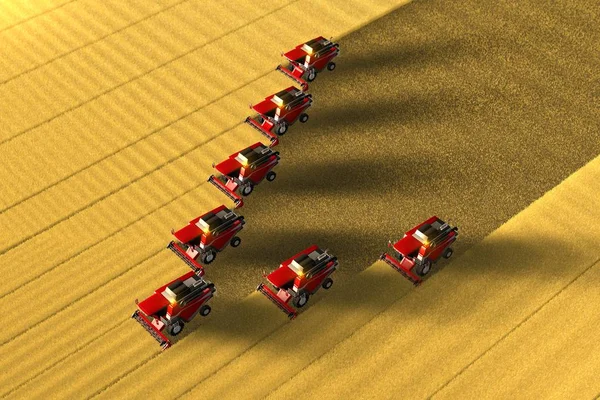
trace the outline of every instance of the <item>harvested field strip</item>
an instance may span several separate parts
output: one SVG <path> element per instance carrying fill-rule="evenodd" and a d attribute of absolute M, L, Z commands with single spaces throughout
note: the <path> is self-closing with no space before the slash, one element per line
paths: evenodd
<path fill-rule="evenodd" d="M 302 390 L 308 398 L 315 398 L 326 392 L 329 399 L 348 396 L 389 398 L 390 393 L 400 393 L 409 398 L 426 398 L 436 393 L 449 382 L 455 382 L 453 395 L 462 397 L 498 394 L 493 387 L 503 390 L 503 381 L 497 379 L 498 364 L 506 372 L 504 376 L 518 373 L 508 356 L 522 357 L 521 365 L 527 364 L 528 380 L 536 383 L 532 395 L 539 398 L 549 379 L 560 379 L 563 386 L 554 386 L 549 393 L 568 393 L 571 376 L 581 374 L 576 380 L 576 388 L 586 389 L 588 395 L 594 395 L 599 388 L 583 381 L 598 365 L 598 358 L 589 358 L 591 364 L 583 363 L 556 377 L 539 368 L 538 359 L 527 351 L 521 342 L 518 348 L 513 347 L 502 364 L 488 363 L 488 369 L 479 370 L 479 377 L 488 376 L 476 389 L 460 378 L 468 372 L 494 351 L 490 350 L 512 337 L 524 338 L 529 321 L 548 319 L 537 324 L 538 333 L 527 335 L 530 341 L 545 349 L 550 354 L 564 350 L 569 338 L 582 340 L 582 346 L 589 346 L 589 337 L 567 329 L 565 336 L 546 328 L 555 324 L 552 319 L 568 319 L 573 310 L 563 306 L 555 315 L 547 311 L 565 293 L 570 293 L 587 276 L 594 275 L 592 268 L 600 258 L 600 250 L 593 246 L 600 241 L 600 229 L 587 223 L 600 217 L 600 210 L 588 206 L 600 190 L 600 156 L 570 177 L 501 227 L 411 294 L 400 299 L 391 307 L 319 357 L 294 364 L 288 380 L 271 394 L 273 398 L 282 398 Z M 238 359 L 229 371 L 222 371 L 223 379 L 215 375 L 214 386 L 199 385 L 198 390 L 222 390 L 250 359 L 250 352 Z M 264 389 L 238 381 L 237 388 L 251 388 L 257 393 L 267 390 L 272 382 L 264 381 L 274 371 L 264 367 L 251 377 L 266 384 Z M 284 329 L 268 338 L 274 342 L 263 345 L 271 351 L 265 351 L 259 356 L 266 359 L 284 345 Z M 305 330 L 316 334 L 298 338 L 296 346 L 303 349 L 318 346 L 316 325 Z M 521 384 L 506 387 L 508 397 L 520 394 Z M 308 313 L 305 320 L 312 319 L 321 302 Z M 336 330 L 343 329 L 336 318 L 330 314 Z M 279 362 L 280 370 L 289 370 L 286 365 Z M 309 385 L 318 378 L 321 385 Z M 403 368 L 380 368 L 387 365 Z M 375 337 L 379 346 L 372 346 Z M 542 376 L 546 383 L 537 382 Z"/>
<path fill-rule="evenodd" d="M 581 275 L 515 331 L 506 336 L 487 352 L 467 367 L 436 394 L 435 398 L 479 397 L 478 398 L 502 397 L 543 398 L 559 397 L 566 398 L 596 398 L 600 390 L 597 379 L 597 372 L 600 368 L 600 356 L 598 351 L 600 318 L 597 307 L 600 282 L 600 263 L 596 262 L 594 266 Z"/>

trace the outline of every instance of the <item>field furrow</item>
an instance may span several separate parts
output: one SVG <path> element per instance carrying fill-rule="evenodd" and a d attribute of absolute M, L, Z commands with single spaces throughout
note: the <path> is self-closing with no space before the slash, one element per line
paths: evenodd
<path fill-rule="evenodd" d="M 0 32 L 0 39 L 5 45 L 2 50 L 4 57 L 0 62 L 2 69 L 0 73 L 0 85 L 16 79 L 40 67 L 48 64 L 64 56 L 121 31 L 146 19 L 163 12 L 178 3 L 190 0 L 169 0 L 174 4 L 169 4 L 165 7 L 153 2 L 137 0 L 125 3 L 114 0 L 99 3 L 92 0 L 80 0 L 74 5 L 49 14 L 45 14 L 27 23 L 22 24 L 13 29 Z"/>
<path fill-rule="evenodd" d="M 6 2 L 3 4 L 2 13 L 0 13 L 0 32 L 8 30 L 32 20 L 39 18 L 77 2 L 79 0 L 39 0 L 34 3 L 28 2 Z"/>

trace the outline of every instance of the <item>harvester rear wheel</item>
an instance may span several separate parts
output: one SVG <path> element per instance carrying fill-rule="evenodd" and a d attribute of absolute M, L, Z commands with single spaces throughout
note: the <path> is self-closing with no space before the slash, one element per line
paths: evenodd
<path fill-rule="evenodd" d="M 209 250 L 202 254 L 202 258 L 201 259 L 203 264 L 209 264 L 214 261 L 214 260 L 216 257 L 216 252 L 213 250 Z"/>
<path fill-rule="evenodd" d="M 209 315 L 211 311 L 211 307 L 208 305 L 204 305 L 200 308 L 199 312 L 201 316 L 205 317 Z"/>
<path fill-rule="evenodd" d="M 326 278 L 322 284 L 322 287 L 325 289 L 330 289 L 333 284 L 333 280 L 331 278 Z"/>
<path fill-rule="evenodd" d="M 317 73 L 316 72 L 314 69 L 309 70 L 307 80 L 309 82 L 315 81 Z"/>
<path fill-rule="evenodd" d="M 270 171 L 266 176 L 267 181 L 271 182 L 275 180 L 276 176 L 276 173 L 274 171 Z"/>
<path fill-rule="evenodd" d="M 333 62 L 329 62 L 327 65 L 327 69 L 330 71 L 332 71 L 336 68 L 336 64 Z"/>
<path fill-rule="evenodd" d="M 241 194 L 244 196 L 247 196 L 251 194 L 253 190 L 253 186 L 252 184 L 248 184 L 244 186 L 243 186 L 241 190 Z"/>
<path fill-rule="evenodd" d="M 300 308 L 304 307 L 308 301 L 309 297 L 310 297 L 308 293 L 306 292 L 302 292 L 295 298 L 293 303 L 295 307 Z"/>
<path fill-rule="evenodd" d="M 241 238 L 240 238 L 236 236 L 231 239 L 230 244 L 233 247 L 237 247 L 239 246 L 241 242 Z"/>
<path fill-rule="evenodd" d="M 286 133 L 288 129 L 288 125 L 287 122 L 283 121 L 282 121 L 280 125 L 278 127 L 276 133 L 277 131 L 277 135 L 281 136 L 285 134 Z"/>
<path fill-rule="evenodd" d="M 184 327 L 184 325 L 183 321 L 179 320 L 177 320 L 169 326 L 167 330 L 170 336 L 176 336 L 181 333 Z"/>
<path fill-rule="evenodd" d="M 431 261 L 427 260 L 417 267 L 416 272 L 419 276 L 424 276 L 428 274 L 430 272 L 431 268 Z"/>
<path fill-rule="evenodd" d="M 443 256 L 444 258 L 448 259 L 452 256 L 453 252 L 453 249 L 449 248 L 448 248 L 444 251 Z"/>
<path fill-rule="evenodd" d="M 302 123 L 304 123 L 308 121 L 309 117 L 309 115 L 305 113 L 304 113 L 300 115 L 299 120 Z"/>

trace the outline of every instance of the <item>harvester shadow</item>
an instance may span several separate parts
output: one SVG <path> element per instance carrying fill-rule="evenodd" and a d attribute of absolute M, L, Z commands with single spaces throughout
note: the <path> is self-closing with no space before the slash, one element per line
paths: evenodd
<path fill-rule="evenodd" d="M 342 101 L 333 97 L 329 99 L 325 96 L 321 100 L 323 105 L 311 112 L 311 118 L 306 129 L 296 135 L 290 133 L 289 146 L 301 146 L 303 141 L 313 140 L 322 136 L 330 140 L 338 140 L 329 137 L 333 134 L 337 136 L 341 134 L 347 134 L 347 128 L 373 136 L 373 143 L 382 140 L 391 140 L 390 146 L 406 144 L 402 142 L 403 135 L 397 131 L 390 131 L 390 128 L 400 129 L 410 125 L 439 120 L 449 109 L 449 105 L 456 101 L 449 91 L 422 92 L 418 94 L 393 90 L 386 92 L 383 98 L 377 101 L 371 101 L 359 99 Z M 387 133 L 385 138 L 379 137 L 383 132 Z"/>
<path fill-rule="evenodd" d="M 454 39 L 441 38 L 437 40 L 432 40 L 417 42 L 407 40 L 405 36 L 399 35 L 384 45 L 375 39 L 371 45 L 353 47 L 351 40 L 347 46 L 344 42 L 343 54 L 335 73 L 343 74 L 351 79 L 355 76 L 358 79 L 365 79 L 365 74 L 376 75 L 382 72 L 393 73 L 406 73 L 406 69 L 424 67 L 431 64 L 440 63 L 465 55 L 468 48 L 464 42 Z"/>

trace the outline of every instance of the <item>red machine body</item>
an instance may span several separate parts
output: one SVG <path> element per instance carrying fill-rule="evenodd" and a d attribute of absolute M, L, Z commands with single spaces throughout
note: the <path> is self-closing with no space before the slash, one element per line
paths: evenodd
<path fill-rule="evenodd" d="M 191 271 L 182 276 L 157 289 L 152 295 L 141 302 L 136 301 L 138 308 L 131 317 L 140 323 L 154 339 L 158 341 L 163 350 L 171 346 L 171 342 L 163 332 L 165 330 L 171 336 L 175 336 L 182 332 L 185 323 L 189 322 L 198 314 L 205 316 L 209 315 L 211 311 L 210 306 L 206 304 L 213 296 L 216 289 L 213 283 L 204 280 L 201 274 Z"/>
<path fill-rule="evenodd" d="M 246 118 L 245 122 L 247 123 L 269 139 L 272 147 L 276 146 L 279 142 L 277 137 L 286 133 L 289 126 L 293 125 L 298 119 L 303 123 L 307 121 L 309 117 L 306 111 L 312 104 L 312 95 L 306 93 L 292 86 L 288 88 L 265 98 L 265 100 L 255 105 L 250 106 L 257 114 L 251 117 Z"/>
<path fill-rule="evenodd" d="M 240 246 L 241 240 L 237 235 L 245 224 L 244 217 L 236 214 L 225 206 L 222 205 L 190 221 L 188 225 L 177 231 L 172 231 L 172 233 L 179 242 L 171 241 L 167 247 L 171 250 L 187 264 L 194 271 L 203 274 L 203 267 L 196 261 L 199 256 L 202 264 L 209 264 L 215 259 L 218 252 L 220 252 L 230 244 L 234 247 Z"/>
<path fill-rule="evenodd" d="M 254 187 L 264 180 L 273 181 L 276 177 L 276 173 L 272 170 L 280 161 L 279 152 L 274 152 L 270 147 L 258 142 L 246 148 L 229 156 L 226 160 L 213 166 L 220 174 L 219 178 L 212 175 L 207 180 L 236 203 L 236 208 L 243 206 L 243 199 L 236 193 L 239 192 L 243 196 L 247 196 L 253 191 Z"/>
<path fill-rule="evenodd" d="M 332 60 L 339 55 L 339 44 L 330 41 L 321 36 L 301 44 L 287 52 L 282 54 L 288 61 L 288 65 L 279 65 L 276 69 L 300 84 L 304 91 L 308 90 L 308 82 L 312 82 L 316 78 L 317 74 L 326 68 L 330 71 L 334 71 L 336 64 Z"/>
<path fill-rule="evenodd" d="M 419 285 L 422 281 L 422 278 L 429 273 L 432 265 L 441 257 L 450 258 L 453 253 L 451 246 L 458 236 L 458 227 L 453 227 L 434 216 L 406 232 L 402 238 L 392 245 L 391 240 L 388 244 L 394 251 L 396 258 L 384 252 L 380 258 L 398 271 L 415 285 Z"/>
<path fill-rule="evenodd" d="M 334 284 L 330 276 L 338 267 L 337 258 L 328 253 L 327 250 L 321 250 L 317 245 L 313 245 L 280 264 L 279 268 L 265 277 L 274 290 L 262 283 L 256 289 L 262 293 L 292 319 L 297 316 L 297 312 L 290 304 L 297 308 L 305 306 L 309 298 L 313 294 L 321 287 L 328 289 Z"/>

